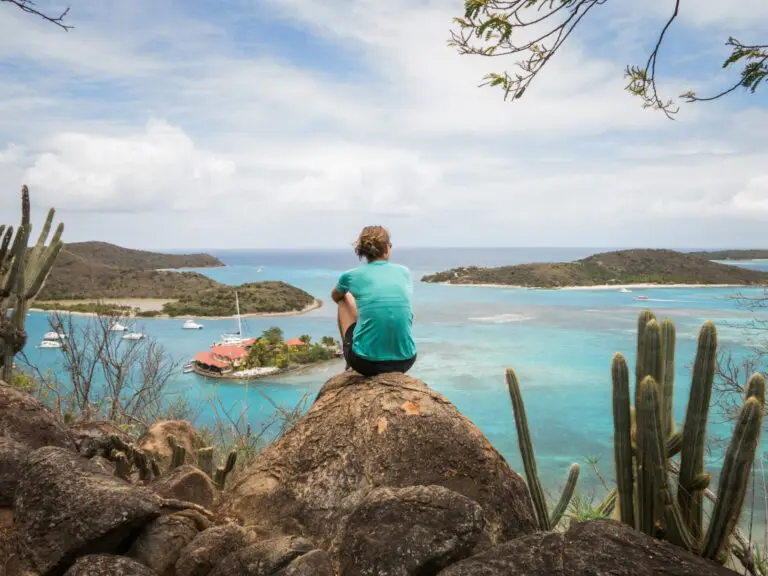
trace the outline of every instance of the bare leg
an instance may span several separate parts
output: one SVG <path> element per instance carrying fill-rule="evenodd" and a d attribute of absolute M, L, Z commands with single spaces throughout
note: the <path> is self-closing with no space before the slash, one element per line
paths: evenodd
<path fill-rule="evenodd" d="M 338 325 L 342 341 L 342 343 L 349 327 L 358 320 L 358 311 L 354 297 L 350 293 L 346 293 L 343 300 L 338 303 Z"/>

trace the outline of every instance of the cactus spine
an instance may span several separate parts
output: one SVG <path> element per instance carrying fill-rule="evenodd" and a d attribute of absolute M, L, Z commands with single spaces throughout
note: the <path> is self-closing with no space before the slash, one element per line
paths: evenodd
<path fill-rule="evenodd" d="M 623 355 L 616 353 L 612 360 L 613 402 L 614 436 L 614 454 L 616 474 L 619 511 L 621 521 L 630 526 L 635 527 L 634 512 L 634 500 L 632 447 L 631 432 L 632 426 L 630 412 L 629 376 L 627 362 Z"/>
<path fill-rule="evenodd" d="M 22 219 L 14 237 L 13 227 L 0 226 L 0 236 L 5 232 L 0 245 L 0 365 L 3 369 L 2 379 L 11 380 L 13 358 L 23 347 L 26 342 L 25 322 L 29 304 L 40 292 L 62 246 L 61 237 L 64 229 L 63 224 L 59 225 L 50 243 L 46 245 L 55 212 L 52 208 L 48 214 L 45 224 L 33 249 L 29 251 L 28 246 L 31 230 L 29 192 L 27 186 L 22 186 Z M 9 318 L 8 311 L 12 307 L 13 311 Z"/>
<path fill-rule="evenodd" d="M 522 458 L 528 486 L 533 502 L 535 512 L 540 530 L 551 530 L 554 525 L 551 520 L 559 521 L 573 495 L 578 479 L 580 469 L 578 464 L 572 464 L 566 485 L 551 517 L 548 512 L 545 497 L 537 471 L 537 467 L 526 414 L 518 380 L 515 373 L 510 367 L 506 369 L 506 379 L 513 409 L 520 453 Z"/>
<path fill-rule="evenodd" d="M 684 517 L 694 537 L 699 540 L 703 533 L 703 490 L 696 490 L 696 479 L 704 473 L 703 467 L 706 438 L 706 431 L 715 367 L 717 347 L 717 333 L 713 322 L 706 322 L 699 332 L 698 345 L 692 378 L 690 394 L 683 432 L 678 492 L 678 500 Z"/>

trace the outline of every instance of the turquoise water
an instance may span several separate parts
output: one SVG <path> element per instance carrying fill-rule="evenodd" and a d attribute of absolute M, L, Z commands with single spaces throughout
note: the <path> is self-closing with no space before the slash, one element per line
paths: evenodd
<path fill-rule="evenodd" d="M 582 491 L 602 494 L 598 480 L 584 462 L 584 456 L 599 456 L 602 474 L 613 479 L 610 359 L 619 350 L 634 364 L 636 317 L 641 308 L 650 307 L 661 317 L 668 316 L 676 323 L 678 334 L 675 411 L 678 422 L 683 418 L 697 331 L 706 319 L 718 323 L 721 344 L 742 353 L 750 338 L 739 329 L 726 326 L 749 318 L 748 312 L 735 308 L 732 289 L 714 288 L 681 289 L 667 288 L 643 289 L 627 295 L 614 290 L 568 290 L 554 291 L 433 285 L 417 282 L 423 274 L 463 264 L 492 265 L 577 258 L 596 252 L 591 249 L 445 250 L 401 250 L 392 258 L 410 267 L 416 279 L 414 301 L 415 322 L 414 331 L 420 358 L 410 373 L 446 396 L 482 430 L 516 470 L 522 471 L 509 398 L 504 379 L 505 366 L 514 367 L 521 383 L 541 475 L 547 488 L 555 490 L 562 484 L 572 461 L 582 464 Z M 327 304 L 329 293 L 340 272 L 357 262 L 346 252 L 271 252 L 217 252 L 227 267 L 199 271 L 227 284 L 266 280 L 284 280 L 326 300 L 324 307 L 303 316 L 246 319 L 247 332 L 253 336 L 269 326 L 280 325 L 287 338 L 307 333 L 316 338 L 335 333 L 335 308 Z M 205 400 L 216 390 L 224 405 L 247 404 L 253 426 L 273 410 L 255 388 L 261 389 L 278 402 L 293 405 L 306 393 L 315 394 L 327 379 L 344 368 L 340 361 L 303 374 L 253 383 L 247 388 L 241 384 L 214 384 L 193 374 L 179 375 L 173 385 L 195 402 Z M 148 319 L 139 321 L 137 328 L 161 341 L 176 358 L 187 359 L 236 326 L 233 320 L 199 320 L 206 325 L 202 331 L 182 331 L 180 320 Z M 33 313 L 27 322 L 30 338 L 29 359 L 41 366 L 56 368 L 60 352 L 33 348 L 48 328 L 45 313 Z M 709 435 L 728 436 L 731 429 L 713 419 Z M 712 452 L 709 465 L 716 476 L 721 454 Z M 768 271 L 768 262 L 753 261 L 747 266 Z M 210 422 L 210 410 L 203 410 L 197 423 Z M 650 297 L 645 303 L 632 300 L 639 293 Z M 744 290 L 748 294 L 759 294 L 763 290 Z"/>

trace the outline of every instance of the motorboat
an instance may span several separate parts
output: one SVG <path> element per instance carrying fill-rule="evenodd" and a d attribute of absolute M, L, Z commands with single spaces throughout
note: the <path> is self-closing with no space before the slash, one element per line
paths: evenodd
<path fill-rule="evenodd" d="M 58 340 L 62 340 L 66 338 L 66 334 L 60 332 L 50 331 L 52 332 L 47 332 L 43 337 L 44 340 L 54 341 Z"/>
<path fill-rule="evenodd" d="M 619 292 L 624 293 L 630 293 L 633 291 L 625 287 L 622 287 L 619 291 Z"/>
<path fill-rule="evenodd" d="M 189 330 L 196 330 L 203 329 L 203 325 L 195 322 L 194 319 L 189 319 L 184 322 L 182 329 Z"/>
<path fill-rule="evenodd" d="M 128 328 L 118 322 L 116 322 L 110 326 L 109 330 L 113 332 L 124 332 L 128 330 Z"/>
<path fill-rule="evenodd" d="M 44 340 L 40 343 L 39 348 L 52 349 L 59 349 L 63 348 L 63 343 L 59 340 Z"/>
<path fill-rule="evenodd" d="M 259 267 L 257 270 L 257 273 L 261 273 L 263 269 L 261 268 L 263 267 Z"/>
<path fill-rule="evenodd" d="M 122 337 L 123 340 L 140 340 L 146 337 L 143 333 L 135 332 L 131 332 L 124 334 Z"/>
<path fill-rule="evenodd" d="M 637 296 L 633 299 L 638 300 L 648 300 L 648 296 L 642 295 L 638 296 Z"/>
<path fill-rule="evenodd" d="M 194 363 L 195 362 L 191 361 L 186 363 L 183 366 L 183 373 L 189 373 L 194 372 Z"/>

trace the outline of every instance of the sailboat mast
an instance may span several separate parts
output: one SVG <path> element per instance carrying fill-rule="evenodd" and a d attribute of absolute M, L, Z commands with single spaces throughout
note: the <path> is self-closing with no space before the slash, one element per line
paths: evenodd
<path fill-rule="evenodd" d="M 238 336 L 242 337 L 242 332 L 241 319 L 239 305 L 239 300 L 237 290 L 236 293 L 236 306 L 237 316 L 238 332 Z"/>

